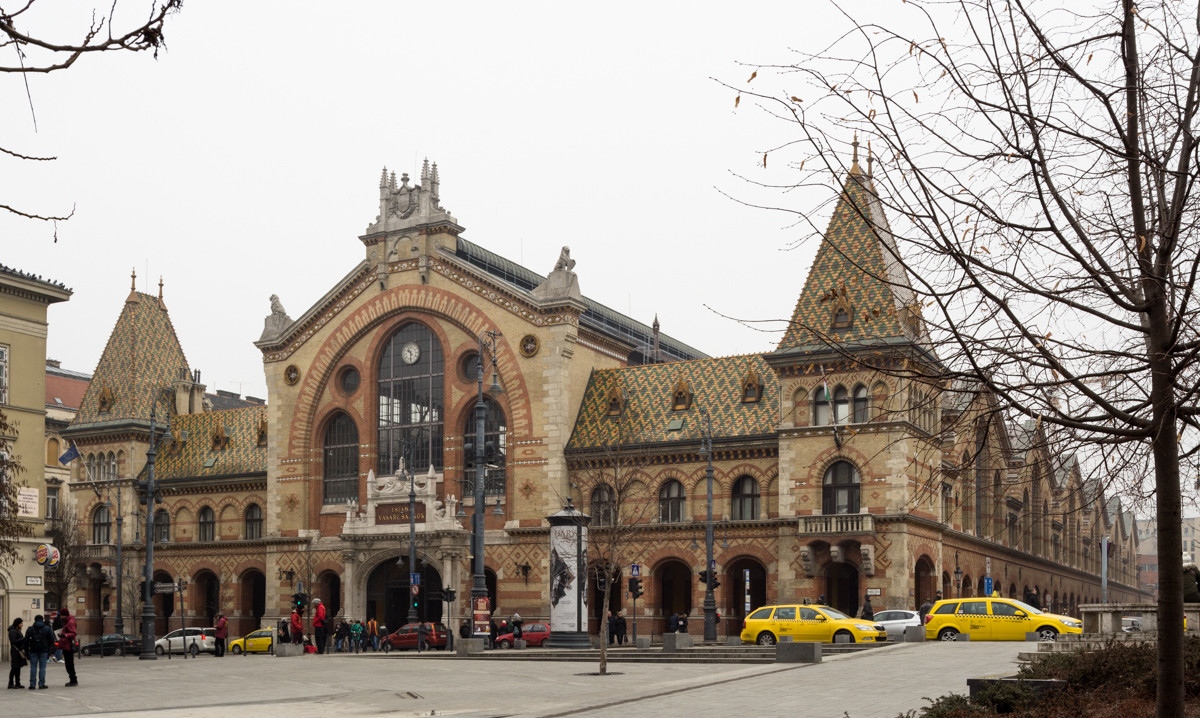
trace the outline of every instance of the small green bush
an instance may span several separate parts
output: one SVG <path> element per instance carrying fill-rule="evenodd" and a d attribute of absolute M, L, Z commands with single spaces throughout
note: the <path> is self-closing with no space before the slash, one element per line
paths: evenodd
<path fill-rule="evenodd" d="M 972 702 L 977 705 L 989 707 L 994 712 L 1000 714 L 1008 714 L 1028 707 L 1037 701 L 1038 696 L 1033 688 L 1021 681 L 1010 681 L 994 683 L 978 691 Z"/>

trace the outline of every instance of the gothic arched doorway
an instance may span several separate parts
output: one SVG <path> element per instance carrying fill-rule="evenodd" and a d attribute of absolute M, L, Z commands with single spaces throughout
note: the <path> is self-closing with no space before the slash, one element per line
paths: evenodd
<path fill-rule="evenodd" d="M 588 606 L 593 606 L 595 623 L 588 627 L 594 634 L 600 635 L 609 610 L 614 616 L 621 610 L 623 589 L 622 584 L 622 574 L 619 568 L 606 573 L 601 564 L 596 563 L 589 566 L 589 585 L 591 589 L 591 599 Z M 606 582 L 611 582 L 608 607 L 606 608 L 603 601 Z"/>
<path fill-rule="evenodd" d="M 218 578 L 212 571 L 204 570 L 194 575 L 190 590 L 193 615 L 199 626 L 213 626 L 216 615 L 223 610 L 220 605 L 220 583 Z"/>
<path fill-rule="evenodd" d="M 386 560 L 372 571 L 368 578 L 365 607 L 366 617 L 351 617 L 360 619 L 373 617 L 392 632 L 409 621 L 410 608 L 415 608 L 418 619 L 422 621 L 438 622 L 442 621 L 442 583 L 440 574 L 431 566 L 418 559 L 416 572 L 420 575 L 417 593 L 413 594 L 407 557 L 401 557 L 398 561 Z"/>
<path fill-rule="evenodd" d="M 262 618 L 265 614 L 266 602 L 266 592 L 265 577 L 259 570 L 253 569 L 243 574 L 240 583 L 240 602 L 238 608 L 238 614 L 233 622 L 231 634 L 243 635 L 260 627 Z"/>
<path fill-rule="evenodd" d="M 723 605 L 719 596 L 717 602 L 722 614 L 722 623 L 726 624 L 726 633 L 732 635 L 740 631 L 741 621 L 748 612 L 768 603 L 766 596 L 766 569 L 756 558 L 742 557 L 734 560 L 729 566 L 719 592 L 723 589 L 726 600 Z"/>
<path fill-rule="evenodd" d="M 155 612 L 155 631 L 157 636 L 163 635 L 171 630 L 171 620 L 175 613 L 176 603 L 180 600 L 175 593 L 164 594 L 152 593 L 152 602 Z M 158 571 L 153 574 L 153 583 L 176 583 L 174 579 L 166 572 Z M 145 598 L 139 594 L 137 602 L 139 615 Z M 142 632 L 142 624 L 139 618 L 136 622 L 138 633 Z"/>
<path fill-rule="evenodd" d="M 940 588 L 936 585 L 935 576 L 935 569 L 933 563 L 928 556 L 922 555 L 916 562 L 914 569 L 914 593 L 915 603 L 918 607 L 927 602 L 932 603 L 935 598 L 935 592 Z M 943 594 L 944 597 L 949 597 L 949 594 Z M 907 606 L 903 608 L 912 608 Z"/>
<path fill-rule="evenodd" d="M 326 571 L 317 576 L 316 583 L 316 589 L 311 598 L 321 598 L 326 605 L 326 612 L 327 620 L 331 620 L 341 612 L 343 608 L 341 604 L 341 578 L 336 572 Z"/>
<path fill-rule="evenodd" d="M 688 566 L 678 559 L 667 559 L 655 569 L 661 620 L 660 631 L 665 629 L 667 617 L 674 613 L 679 613 L 690 616 L 692 609 L 694 575 Z"/>
<path fill-rule="evenodd" d="M 859 608 L 859 573 L 855 566 L 845 563 L 832 563 L 826 568 L 827 604 L 850 616 L 856 616 Z"/>

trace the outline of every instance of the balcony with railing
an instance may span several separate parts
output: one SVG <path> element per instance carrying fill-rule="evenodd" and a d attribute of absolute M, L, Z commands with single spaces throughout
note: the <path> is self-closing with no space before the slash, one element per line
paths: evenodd
<path fill-rule="evenodd" d="M 861 514 L 843 514 L 808 516 L 799 517 L 799 534 L 804 535 L 839 534 L 855 534 L 874 533 L 874 523 L 872 514 L 859 513 Z"/>

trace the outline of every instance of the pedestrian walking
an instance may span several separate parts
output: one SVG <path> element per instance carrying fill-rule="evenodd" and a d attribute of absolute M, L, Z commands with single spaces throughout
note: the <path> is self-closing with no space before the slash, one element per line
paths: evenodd
<path fill-rule="evenodd" d="M 617 645 L 624 645 L 626 641 L 626 635 L 627 623 L 623 611 L 618 611 L 615 622 Z"/>
<path fill-rule="evenodd" d="M 289 632 L 290 630 L 290 640 L 292 644 L 301 644 L 303 641 L 303 622 L 298 609 L 294 607 L 290 619 Z"/>
<path fill-rule="evenodd" d="M 355 619 L 353 623 L 350 627 L 351 641 L 353 648 L 353 652 L 357 654 L 361 653 L 363 645 L 364 627 L 359 619 Z"/>
<path fill-rule="evenodd" d="M 377 622 L 374 617 L 368 619 L 366 626 L 367 641 L 373 652 L 377 652 L 379 649 L 379 628 Z"/>
<path fill-rule="evenodd" d="M 25 631 L 25 650 L 28 657 L 30 668 L 28 688 L 32 690 L 36 688 L 46 689 L 45 675 L 50 652 L 54 648 L 55 638 L 53 630 L 44 619 L 44 615 L 35 615 L 34 623 Z"/>
<path fill-rule="evenodd" d="M 608 640 L 609 645 L 614 645 L 616 641 L 616 617 L 608 610 L 606 623 Z"/>
<path fill-rule="evenodd" d="M 214 625 L 215 631 L 215 653 L 216 657 L 224 657 L 226 650 L 226 641 L 228 634 L 228 623 L 226 617 L 222 614 L 218 614 Z"/>
<path fill-rule="evenodd" d="M 350 636 L 350 628 L 344 618 L 339 620 L 334 633 L 335 643 L 335 652 L 343 652 L 347 649 Z"/>
<path fill-rule="evenodd" d="M 59 611 L 60 618 L 64 620 L 57 645 L 63 652 L 66 670 L 70 681 L 64 685 L 71 687 L 78 685 L 77 677 L 74 662 L 74 646 L 77 633 L 77 626 L 75 618 L 66 607 Z"/>
<path fill-rule="evenodd" d="M 22 630 L 23 619 L 17 616 L 8 629 L 8 637 L 10 649 L 10 669 L 7 688 L 11 689 L 24 688 L 20 681 L 21 669 L 28 663 L 24 649 L 25 642 Z"/>
<path fill-rule="evenodd" d="M 866 620 L 874 620 L 874 613 L 869 594 L 864 597 L 864 601 L 861 612 L 860 617 Z"/>
<path fill-rule="evenodd" d="M 313 600 L 314 612 L 312 622 L 316 645 L 317 653 L 324 655 L 328 639 L 326 609 L 320 597 Z"/>

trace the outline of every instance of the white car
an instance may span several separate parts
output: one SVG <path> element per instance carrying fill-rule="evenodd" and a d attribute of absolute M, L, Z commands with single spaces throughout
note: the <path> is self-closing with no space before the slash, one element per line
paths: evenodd
<path fill-rule="evenodd" d="M 209 653 L 215 653 L 216 640 L 214 628 L 187 628 L 185 629 L 177 629 L 156 640 L 155 645 L 155 654 L 161 656 L 168 652 L 175 654 L 190 653 L 193 657 L 202 652 Z"/>
<path fill-rule="evenodd" d="M 909 627 L 923 627 L 918 611 L 890 609 L 874 613 L 874 623 L 882 624 L 887 631 L 889 641 L 903 641 L 905 629 Z"/>

